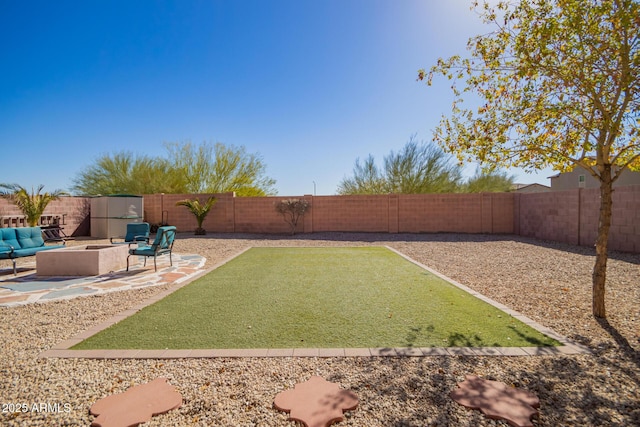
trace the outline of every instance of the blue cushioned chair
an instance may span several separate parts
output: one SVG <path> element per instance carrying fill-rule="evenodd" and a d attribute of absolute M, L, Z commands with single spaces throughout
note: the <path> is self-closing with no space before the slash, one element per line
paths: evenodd
<path fill-rule="evenodd" d="M 129 254 L 127 258 L 127 272 L 129 269 L 129 257 L 133 255 L 144 256 L 144 264 L 146 267 L 146 260 L 149 256 L 154 258 L 154 268 L 157 272 L 156 260 L 157 256 L 168 253 L 170 258 L 170 263 L 172 266 L 171 252 L 172 254 L 172 247 L 175 239 L 176 227 L 174 226 L 163 226 L 158 228 L 154 242 L 150 245 L 144 245 L 129 249 Z"/>
<path fill-rule="evenodd" d="M 127 223 L 126 234 L 123 241 L 114 241 L 114 239 L 123 239 L 120 237 L 111 237 L 109 241 L 113 244 L 129 244 L 129 246 L 135 243 L 140 244 L 144 241 L 148 246 L 149 242 L 150 225 L 145 222 L 140 223 Z"/>
<path fill-rule="evenodd" d="M 17 274 L 16 265 L 16 258 L 22 257 L 35 256 L 38 251 L 65 248 L 63 240 L 63 245 L 46 246 L 42 234 L 41 227 L 21 227 L 19 228 L 0 228 L 0 259 L 10 259 L 13 264 L 13 271 L 15 276 Z"/>

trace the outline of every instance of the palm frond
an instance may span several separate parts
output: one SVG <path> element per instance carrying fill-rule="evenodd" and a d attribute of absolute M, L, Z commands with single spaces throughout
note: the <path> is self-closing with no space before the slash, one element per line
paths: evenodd
<path fill-rule="evenodd" d="M 176 206 L 184 206 L 188 208 L 191 213 L 193 213 L 196 218 L 199 228 L 202 228 L 202 224 L 204 220 L 208 214 L 216 200 L 216 198 L 211 195 L 203 205 L 199 199 L 188 199 L 176 202 Z"/>
<path fill-rule="evenodd" d="M 0 197 L 6 198 L 20 209 L 25 216 L 29 226 L 36 226 L 48 204 L 52 201 L 59 199 L 60 196 L 67 195 L 67 193 L 61 190 L 56 190 L 51 193 L 40 193 L 45 188 L 42 184 L 38 186 L 37 191 L 32 189 L 30 194 L 24 187 L 17 184 L 0 184 L 0 188 L 4 188 L 5 190 L 0 191 Z"/>

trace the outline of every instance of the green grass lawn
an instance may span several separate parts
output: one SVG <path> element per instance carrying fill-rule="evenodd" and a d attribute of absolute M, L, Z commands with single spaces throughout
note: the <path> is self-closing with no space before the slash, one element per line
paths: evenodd
<path fill-rule="evenodd" d="M 459 346 L 538 346 L 559 345 L 556 341 L 527 326 L 514 318 L 382 247 L 359 247 L 355 248 L 253 248 L 213 271 L 134 315 L 76 345 L 73 349 L 165 349 L 230 348 L 436 347 Z"/>

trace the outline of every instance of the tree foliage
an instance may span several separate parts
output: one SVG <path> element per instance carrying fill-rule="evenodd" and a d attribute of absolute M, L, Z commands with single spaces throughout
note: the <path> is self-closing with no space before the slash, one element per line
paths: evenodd
<path fill-rule="evenodd" d="M 183 143 L 166 143 L 167 157 L 137 156 L 127 151 L 103 155 L 80 173 L 74 181 L 74 191 L 81 194 L 113 194 L 196 193 L 219 193 L 235 191 L 238 196 L 261 196 L 275 194 L 274 185 L 276 181 L 266 176 L 266 166 L 257 154 L 248 153 L 244 147 L 227 146 L 221 143 L 213 144 L 206 143 L 196 146 L 189 142 Z"/>
<path fill-rule="evenodd" d="M 462 178 L 462 170 L 461 166 L 452 161 L 452 157 L 435 145 L 416 141 L 413 136 L 399 152 L 392 151 L 384 158 L 382 170 L 377 166 L 374 158 L 371 154 L 361 163 L 360 159 L 356 159 L 352 177 L 345 178 L 340 182 L 337 192 L 342 195 L 353 194 L 418 194 L 425 193 L 486 192 L 509 191 L 514 178 L 504 173 L 478 171 L 475 176 L 465 183 Z"/>
<path fill-rule="evenodd" d="M 457 190 L 462 178 L 462 168 L 456 164 L 439 148 L 433 144 L 419 143 L 412 138 L 399 152 L 392 152 L 384 158 L 385 175 L 389 193 L 408 194 L 453 192 Z"/>
<path fill-rule="evenodd" d="M 0 188 L 5 189 L 0 192 L 0 196 L 7 199 L 18 207 L 24 214 L 29 226 L 36 226 L 38 223 L 47 206 L 51 201 L 59 199 L 60 196 L 68 194 L 60 190 L 56 190 L 50 193 L 49 192 L 41 193 L 45 185 L 40 185 L 34 192 L 33 188 L 30 194 L 24 187 L 17 184 L 0 184 Z"/>
<path fill-rule="evenodd" d="M 494 31 L 468 41 L 469 58 L 455 56 L 440 60 L 428 71 L 418 70 L 418 78 L 432 84 L 433 75 L 442 75 L 453 81 L 454 102 L 451 116 L 443 118 L 433 137 L 447 151 L 456 154 L 461 161 L 472 159 L 490 166 L 522 167 L 531 170 L 552 166 L 561 172 L 580 166 L 601 182 L 601 207 L 593 281 L 593 307 L 595 317 L 605 317 L 604 298 L 608 236 L 611 217 L 612 185 L 626 169 L 640 170 L 639 116 L 640 94 L 640 3 L 636 0 L 522 0 L 518 2 L 500 1 L 495 8 L 485 3 L 479 11 L 485 23 L 492 24 Z M 482 100 L 478 109 L 463 108 L 464 97 Z"/>
<path fill-rule="evenodd" d="M 375 159 L 371 154 L 365 159 L 363 164 L 360 163 L 360 158 L 356 159 L 352 177 L 343 179 L 340 183 L 337 192 L 342 195 L 351 194 L 383 194 L 387 192 L 387 187 L 385 178 L 375 163 Z"/>
<path fill-rule="evenodd" d="M 98 158 L 94 164 L 87 167 L 74 179 L 74 191 L 80 194 L 95 195 L 124 194 L 182 193 L 184 188 L 183 177 L 174 172 L 171 164 L 165 159 L 146 156 L 136 156 L 130 152 L 123 151 L 110 155 L 105 154 Z"/>
<path fill-rule="evenodd" d="M 475 171 L 475 175 L 469 178 L 463 186 L 462 192 L 469 193 L 496 192 L 506 192 L 511 191 L 514 183 L 514 177 L 503 171 L 490 171 L 486 172 L 479 168 Z"/>
<path fill-rule="evenodd" d="M 462 174 L 460 166 L 452 162 L 450 157 L 436 146 L 416 141 L 413 136 L 399 152 L 391 151 L 383 160 L 384 167 L 382 171 L 376 166 L 374 157 L 370 154 L 363 164 L 357 158 L 352 177 L 345 178 L 341 181 L 337 190 L 338 194 L 387 194 L 391 193 L 406 194 L 454 192 L 459 186 Z"/>
<path fill-rule="evenodd" d="M 275 180 L 266 176 L 266 166 L 258 154 L 247 153 L 244 147 L 229 146 L 219 143 L 213 145 L 204 143 L 196 147 L 191 142 L 185 143 L 166 143 L 165 145 L 169 152 L 169 158 L 175 171 L 186 180 L 185 185 L 185 193 L 221 193 L 235 191 L 238 196 L 259 196 L 274 195 Z"/>

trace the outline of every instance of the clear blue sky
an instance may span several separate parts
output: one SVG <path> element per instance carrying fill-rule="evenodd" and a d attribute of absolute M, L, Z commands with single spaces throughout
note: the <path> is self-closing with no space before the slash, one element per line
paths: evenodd
<path fill-rule="evenodd" d="M 0 0 L 0 183 L 16 183 L 28 187 L 45 184 L 45 190 L 70 189 L 79 172 L 101 155 L 124 151 L 147 155 L 166 155 L 163 142 L 223 142 L 261 155 L 280 195 L 314 194 L 332 194 L 343 177 L 351 175 L 356 158 L 373 154 L 379 161 L 392 150 L 399 150 L 413 134 L 428 142 L 442 114 L 449 112 L 452 99 L 448 81 L 438 80 L 432 88 L 416 81 L 417 70 L 434 64 L 437 58 L 466 53 L 466 39 L 489 30 L 469 8 L 470 0 L 300 0 L 62 1 Z M 517 182 L 548 184 L 552 170 L 533 175 L 513 169 Z M 476 165 L 469 165 L 465 171 L 472 176 Z"/>

